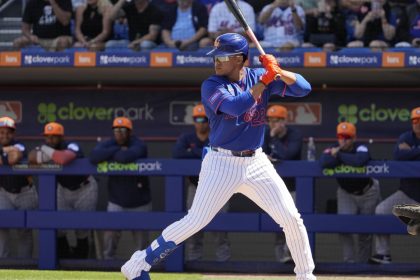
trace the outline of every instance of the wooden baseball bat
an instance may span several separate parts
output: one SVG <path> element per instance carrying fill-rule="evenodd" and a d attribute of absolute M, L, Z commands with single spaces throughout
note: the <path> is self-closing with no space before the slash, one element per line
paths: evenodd
<path fill-rule="evenodd" d="M 251 28 L 249 26 L 245 18 L 236 1 L 237 0 L 224 0 L 228 8 L 244 29 L 245 32 L 256 46 L 258 50 L 261 55 L 265 55 L 266 54 L 255 35 Z M 275 80 L 279 80 L 281 77 L 278 73 L 275 78 Z"/>

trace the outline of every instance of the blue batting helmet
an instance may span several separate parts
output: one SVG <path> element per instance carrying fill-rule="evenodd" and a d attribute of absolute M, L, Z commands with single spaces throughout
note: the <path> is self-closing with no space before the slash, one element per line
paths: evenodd
<path fill-rule="evenodd" d="M 242 54 L 248 57 L 248 50 L 249 48 L 247 39 L 241 35 L 236 33 L 226 33 L 219 36 L 215 39 L 214 45 L 214 49 L 207 53 L 207 55 L 218 56 L 225 55 L 229 55 Z"/>

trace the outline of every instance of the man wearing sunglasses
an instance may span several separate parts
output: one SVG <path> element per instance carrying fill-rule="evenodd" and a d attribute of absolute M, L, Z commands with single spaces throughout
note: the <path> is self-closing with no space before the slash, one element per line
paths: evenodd
<path fill-rule="evenodd" d="M 73 210 L 78 211 L 95 211 L 97 206 L 98 188 L 96 180 L 91 176 L 84 175 L 70 176 L 57 176 L 57 209 L 65 211 Z M 54 122 L 50 122 L 45 125 L 43 134 L 45 138 L 45 143 L 31 151 L 28 159 L 30 164 L 54 163 L 62 165 L 66 165 L 72 162 L 76 159 L 85 157 L 79 145 L 73 141 L 66 141 L 64 138 L 64 128 L 61 124 Z M 66 232 L 62 231 L 58 232 L 57 245 L 58 256 L 61 258 L 87 258 L 89 251 L 89 231 L 83 230 L 76 230 L 77 244 L 75 248 L 70 248 L 66 235 Z"/>
<path fill-rule="evenodd" d="M 114 119 L 112 127 L 114 137 L 109 140 L 98 143 L 91 153 L 90 159 L 93 164 L 97 164 L 103 162 L 115 162 L 124 164 L 134 162 L 143 158 L 147 158 L 147 146 L 136 136 L 132 134 L 133 126 L 130 119 L 123 117 L 118 117 Z M 108 200 L 107 211 L 111 212 L 130 211 L 152 211 L 151 196 L 149 186 L 149 178 L 145 176 L 134 176 L 114 175 L 108 177 Z M 104 247 L 103 254 L 105 259 L 114 259 L 118 243 L 121 235 L 119 231 L 104 231 Z M 140 231 L 132 231 L 136 248 L 143 248 L 148 242 L 148 233 Z"/>
<path fill-rule="evenodd" d="M 294 270 L 297 280 L 315 280 L 313 273 L 314 266 L 306 228 L 287 188 L 262 149 L 266 120 L 266 113 L 269 97 L 273 95 L 299 97 L 305 96 L 311 91 L 311 86 L 301 75 L 281 69 L 273 55 L 262 55 L 260 60 L 264 68 L 252 69 L 244 66 L 248 56 L 248 40 L 238 33 L 226 33 L 216 38 L 214 49 L 207 54 L 213 56 L 215 73 L 203 82 L 201 88 L 201 97 L 210 125 L 209 143 L 211 148 L 203 159 L 197 189 L 192 206 L 184 218 L 168 226 L 156 240 L 145 250 L 135 252 L 129 261 L 123 265 L 121 271 L 129 279 L 150 279 L 148 272 L 152 266 L 164 258 L 180 244 L 206 226 L 235 193 L 242 193 L 253 201 L 271 216 L 278 225 L 284 229 L 289 248 L 296 266 Z"/>
<path fill-rule="evenodd" d="M 173 152 L 174 158 L 193 159 L 202 159 L 203 148 L 209 146 L 209 135 L 210 129 L 208 119 L 206 115 L 204 107 L 202 104 L 197 104 L 193 109 L 192 117 L 193 116 L 195 130 L 194 132 L 182 134 L 178 139 L 174 147 Z M 201 260 L 203 251 L 203 242 L 204 236 L 203 232 L 199 232 L 188 240 L 186 244 L 186 257 L 188 261 Z M 226 261 L 231 257 L 230 245 L 227 232 L 214 232 L 214 238 L 217 245 L 216 252 L 216 260 L 220 262 Z M 187 180 L 187 194 L 186 203 L 187 209 L 191 208 L 198 184 L 198 176 L 190 176 Z M 227 212 L 229 207 L 228 202 L 222 207 L 221 212 Z"/>
<path fill-rule="evenodd" d="M 337 190 L 337 214 L 373 214 L 377 205 L 380 200 L 380 192 L 378 180 L 369 177 L 363 178 L 340 178 L 336 178 L 339 186 Z M 325 150 L 320 158 L 320 163 L 323 168 L 334 168 L 343 165 L 358 167 L 366 165 L 371 158 L 368 148 L 366 145 L 355 142 L 356 136 L 356 128 L 352 123 L 346 122 L 338 123 L 337 130 L 337 134 L 338 144 Z M 349 234 L 340 234 L 341 243 L 343 244 L 343 261 L 348 263 L 355 262 L 367 262 L 370 256 L 372 245 L 372 235 L 360 234 L 358 240 L 357 252 L 354 251 L 354 242 L 353 235 Z"/>
<path fill-rule="evenodd" d="M 420 161 L 420 106 L 411 110 L 411 123 L 412 129 L 400 135 L 394 151 L 394 159 L 404 161 Z M 393 206 L 401 204 L 420 204 L 420 178 L 404 178 L 400 180 L 400 189 L 381 202 L 376 208 L 375 213 L 381 215 L 391 215 Z M 379 264 L 388 264 L 392 262 L 390 251 L 390 235 L 375 235 L 375 253 L 371 258 L 369 262 Z"/>

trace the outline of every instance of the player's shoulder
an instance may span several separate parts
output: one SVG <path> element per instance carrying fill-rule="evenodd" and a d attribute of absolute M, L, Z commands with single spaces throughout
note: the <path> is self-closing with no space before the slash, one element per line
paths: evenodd
<path fill-rule="evenodd" d="M 367 145 L 363 143 L 357 142 L 355 144 L 354 142 L 355 151 L 358 152 L 368 152 L 369 150 Z"/>
<path fill-rule="evenodd" d="M 80 152 L 81 149 L 79 144 L 77 142 L 71 141 L 66 141 L 62 143 L 62 148 L 68 150 L 70 150 L 77 153 Z"/>
<path fill-rule="evenodd" d="M 220 87 L 218 86 L 222 86 L 227 83 L 228 83 L 227 79 L 222 76 L 214 75 L 211 76 L 202 82 L 202 87 L 201 85 L 202 90 L 210 89 Z"/>

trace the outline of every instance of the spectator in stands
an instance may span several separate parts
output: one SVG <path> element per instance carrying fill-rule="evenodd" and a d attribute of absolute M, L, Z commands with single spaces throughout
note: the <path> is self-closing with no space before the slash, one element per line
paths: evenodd
<path fill-rule="evenodd" d="M 22 36 L 14 40 L 14 47 L 20 49 L 32 45 L 38 45 L 47 50 L 52 51 L 59 51 L 71 47 L 72 43 L 70 24 L 72 9 L 71 0 L 50 0 L 46 1 L 42 0 L 31 0 L 26 4 L 22 20 Z"/>
<path fill-rule="evenodd" d="M 269 129 L 266 129 L 264 143 L 262 147 L 264 152 L 266 153 L 271 162 L 276 163 L 285 160 L 301 160 L 301 153 L 303 138 L 300 131 L 287 125 L 288 111 L 286 107 L 279 105 L 271 105 L 267 111 L 267 116 Z M 284 233 L 280 233 L 276 234 L 276 243 L 274 248 L 277 261 L 284 263 L 292 262 L 292 260 L 289 249 L 287 246 Z M 284 182 L 291 193 L 294 201 L 296 197 L 295 186 L 296 188 L 295 178 L 288 178 L 282 177 Z"/>
<path fill-rule="evenodd" d="M 111 40 L 106 43 L 106 48 L 129 48 L 135 50 L 144 50 L 151 49 L 157 46 L 159 37 L 160 30 L 163 18 L 163 13 L 152 3 L 147 0 L 134 0 L 129 2 L 125 0 L 118 0 L 118 1 L 111 10 L 110 17 L 112 20 L 119 18 L 124 14 L 127 19 L 129 34 L 129 40 Z"/>
<path fill-rule="evenodd" d="M 117 162 L 122 164 L 131 163 L 143 158 L 147 158 L 147 148 L 145 144 L 132 133 L 133 127 L 132 123 L 128 118 L 122 117 L 118 117 L 114 119 L 112 127 L 114 135 L 112 139 L 98 143 L 91 153 L 90 159 L 93 164 L 99 164 L 108 161 Z M 133 176 L 116 175 L 109 176 L 108 185 L 108 203 L 107 212 L 136 211 L 144 212 L 152 210 L 151 197 L 148 177 L 142 176 Z M 103 254 L 105 259 L 114 259 L 117 247 L 120 237 L 120 232 L 114 231 L 106 231 L 104 234 L 104 250 Z M 137 249 L 144 248 L 148 243 L 148 232 L 132 231 Z"/>
<path fill-rule="evenodd" d="M 182 134 L 178 139 L 174 147 L 173 152 L 174 158 L 185 159 L 201 159 L 203 154 L 203 148 L 209 145 L 209 136 L 210 128 L 203 104 L 198 104 L 193 109 L 192 117 L 193 116 L 195 131 L 191 133 Z M 187 260 L 192 261 L 202 259 L 204 234 L 201 232 L 187 240 L 186 249 Z M 226 261 L 230 258 L 231 254 L 230 249 L 230 245 L 227 232 L 214 232 L 215 242 L 217 243 L 216 254 L 216 259 L 221 262 Z M 195 195 L 198 183 L 198 176 L 191 176 L 187 178 L 187 208 L 190 209 Z M 227 202 L 221 210 L 221 212 L 227 212 L 229 207 Z"/>
<path fill-rule="evenodd" d="M 371 177 L 361 178 L 340 178 L 336 178 L 339 186 L 337 192 L 337 200 L 338 214 L 345 214 L 349 215 L 362 214 L 373 214 L 376 206 L 380 200 L 380 192 L 379 183 L 376 179 Z M 338 144 L 325 150 L 321 156 L 320 163 L 323 168 L 333 168 L 342 164 L 357 167 L 365 166 L 370 159 L 369 149 L 366 145 L 355 142 L 356 136 L 356 127 L 351 123 L 343 122 L 338 124 L 337 131 Z M 356 254 L 354 251 L 354 242 L 352 234 L 340 234 L 341 243 L 343 244 L 343 258 L 344 262 L 367 262 L 370 256 L 372 247 L 372 235 L 362 234 L 358 235 L 358 249 Z"/>
<path fill-rule="evenodd" d="M 96 180 L 91 176 L 84 175 L 70 176 L 57 176 L 57 209 L 65 211 L 96 211 L 98 196 L 98 186 Z M 83 153 L 79 145 L 73 141 L 66 141 L 64 138 L 64 128 L 61 124 L 54 122 L 50 122 L 45 125 L 44 130 L 45 144 L 37 147 L 29 153 L 28 159 L 29 163 L 34 164 L 52 163 L 63 165 L 67 165 L 76 160 L 84 157 Z M 75 248 L 70 248 L 65 232 L 59 232 L 58 237 L 57 246 L 58 256 L 62 258 L 88 258 L 89 250 L 89 231 L 83 230 L 76 230 L 77 244 Z"/>
<path fill-rule="evenodd" d="M 31 210 L 37 208 L 38 204 L 38 197 L 36 189 L 32 182 L 32 177 L 21 175 L 0 175 L 0 210 Z M 8 117 L 0 117 L 0 165 L 7 166 L 12 166 L 21 163 L 26 156 L 26 148 L 22 143 L 14 139 L 16 127 L 14 120 Z M 33 241 L 32 230 L 28 229 L 20 230 L 16 230 L 17 246 L 17 256 L 20 258 L 32 258 Z M 9 229 L 0 229 L 0 258 L 6 258 L 10 257 L 10 250 Z"/>
<path fill-rule="evenodd" d="M 402 29 L 407 31 L 407 41 L 409 41 L 413 47 L 420 47 L 420 0 L 417 0 L 416 3 L 407 6 L 405 12 L 405 17 L 403 20 Z"/>
<path fill-rule="evenodd" d="M 75 18 L 75 36 L 77 40 L 74 46 L 87 48 L 88 50 L 95 51 L 102 51 L 105 47 L 105 42 L 112 36 L 112 22 L 110 18 L 110 13 L 113 5 L 107 0 L 88 0 L 86 4 L 83 4 L 77 7 Z"/>
<path fill-rule="evenodd" d="M 207 9 L 201 3 L 196 0 L 177 0 L 178 5 L 174 6 L 165 16 L 162 26 L 162 40 L 165 45 L 170 48 L 176 48 L 182 51 L 185 50 L 196 50 L 199 46 L 199 42 L 207 33 L 208 18 Z"/>
<path fill-rule="evenodd" d="M 322 47 L 326 50 L 332 51 L 336 49 L 337 46 L 344 47 L 346 44 L 346 31 L 344 14 L 342 13 L 337 5 L 337 0 L 323 0 L 325 1 L 320 1 L 315 15 L 309 14 L 306 17 L 305 42 L 307 42 L 304 46 L 311 46 Z"/>
<path fill-rule="evenodd" d="M 275 47 L 288 49 L 301 46 L 303 33 L 305 26 L 305 14 L 303 8 L 294 4 L 294 1 L 284 0 L 276 0 L 264 7 L 258 18 L 258 22 L 263 26 L 264 32 L 264 40 L 260 42 L 263 47 Z"/>
<path fill-rule="evenodd" d="M 395 17 L 391 11 L 389 4 L 384 0 L 372 0 L 371 2 L 363 4 L 359 12 L 357 21 L 355 27 L 355 37 L 363 43 L 352 43 L 348 46 L 357 46 L 361 47 L 366 46 L 377 49 L 383 49 L 387 48 L 395 36 L 395 26 L 396 24 Z"/>
<path fill-rule="evenodd" d="M 412 130 L 405 132 L 401 134 L 394 150 L 394 159 L 400 161 L 420 161 L 420 106 L 412 110 L 411 114 Z M 381 202 L 376 208 L 375 213 L 379 215 L 391 215 L 393 206 L 399 204 L 420 204 L 420 182 L 419 178 L 405 178 L 400 180 L 400 189 Z M 390 235 L 375 235 L 375 253 L 370 259 L 370 263 L 381 264 L 388 264 L 392 261 L 390 253 Z"/>
<path fill-rule="evenodd" d="M 213 46 L 215 38 L 220 35 L 231 32 L 239 33 L 243 35 L 247 38 L 247 35 L 245 35 L 244 31 L 240 24 L 229 10 L 225 2 L 223 1 L 213 6 L 211 12 L 210 10 L 208 27 L 209 37 L 203 38 L 200 42 L 200 47 L 206 47 Z M 255 30 L 255 13 L 251 5 L 241 0 L 237 0 L 237 3 L 243 14 L 248 24 L 252 30 Z"/>
<path fill-rule="evenodd" d="M 363 42 L 359 41 L 355 36 L 355 28 L 357 24 L 358 20 L 358 16 L 361 9 L 362 9 L 363 1 L 355 0 L 340 0 L 339 10 L 344 14 L 345 18 L 346 38 L 347 47 L 359 47 L 363 46 Z"/>

